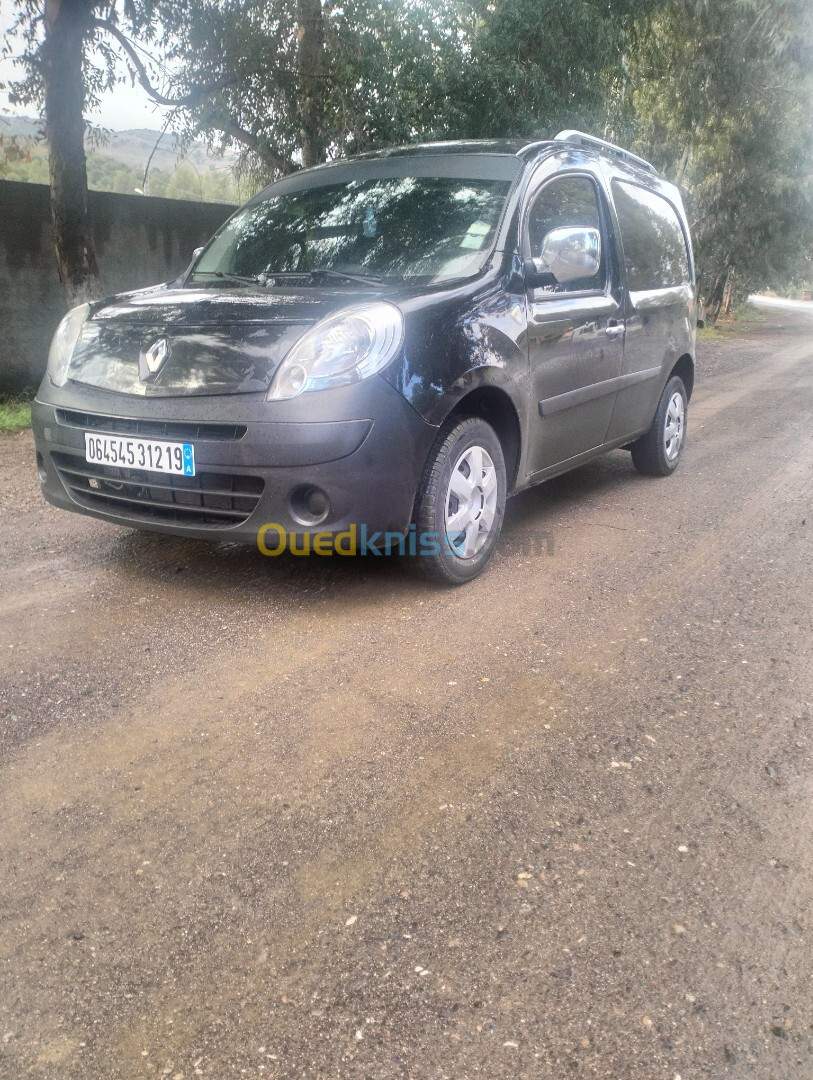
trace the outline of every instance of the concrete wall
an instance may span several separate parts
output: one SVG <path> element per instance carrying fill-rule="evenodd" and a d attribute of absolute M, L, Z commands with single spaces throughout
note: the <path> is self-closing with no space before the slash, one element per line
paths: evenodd
<path fill-rule="evenodd" d="M 44 372 L 51 337 L 65 310 L 51 242 L 49 191 L 45 185 L 0 181 L 0 395 L 36 389 Z M 104 292 L 110 294 L 154 284 L 174 278 L 188 265 L 193 249 L 203 244 L 233 211 L 232 206 L 90 191 L 89 209 Z"/>

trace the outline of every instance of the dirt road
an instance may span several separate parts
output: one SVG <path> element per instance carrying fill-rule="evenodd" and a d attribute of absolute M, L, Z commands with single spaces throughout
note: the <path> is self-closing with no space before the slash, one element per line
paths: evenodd
<path fill-rule="evenodd" d="M 105 1079 L 150 1077 L 405 1078 L 802 1079 L 813 1077 L 813 685 L 810 566 L 813 385 L 813 317 L 767 309 L 749 333 L 703 347 L 688 448 L 678 474 L 665 481 L 639 478 L 623 451 L 516 499 L 510 505 L 501 553 L 483 580 L 456 592 L 419 585 L 385 560 L 264 559 L 254 551 L 140 535 L 51 509 L 39 500 L 29 434 L 0 440 L 0 1076 Z"/>

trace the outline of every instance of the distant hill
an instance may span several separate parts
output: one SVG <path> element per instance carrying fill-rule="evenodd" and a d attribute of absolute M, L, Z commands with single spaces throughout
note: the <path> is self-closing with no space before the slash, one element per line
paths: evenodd
<path fill-rule="evenodd" d="M 221 170 L 235 164 L 238 155 L 228 152 L 222 157 L 210 154 L 203 143 L 195 143 L 185 155 L 176 144 L 175 137 L 171 134 L 148 129 L 135 129 L 122 131 L 108 131 L 104 142 L 97 146 L 88 144 L 88 156 L 98 155 L 114 159 L 126 166 L 143 170 L 154 148 L 158 146 L 152 158 L 151 167 L 170 173 L 174 171 L 182 158 L 199 171 Z M 0 135 L 13 136 L 33 142 L 37 142 L 42 130 L 42 121 L 33 118 L 14 116 L 0 116 Z"/>
<path fill-rule="evenodd" d="M 88 185 L 91 189 L 124 193 L 136 193 L 188 200 L 238 204 L 256 192 L 256 183 L 246 178 L 239 180 L 233 170 L 238 155 L 228 152 L 221 156 L 211 154 L 203 143 L 197 142 L 184 152 L 172 134 L 145 129 L 107 131 L 101 143 L 87 140 Z M 47 148 L 43 139 L 41 121 L 33 118 L 0 115 L 0 139 L 5 143 L 16 140 L 15 154 L 4 153 L 0 142 L 0 177 L 34 183 L 48 183 Z M 146 183 L 144 177 L 149 162 L 149 170 Z"/>

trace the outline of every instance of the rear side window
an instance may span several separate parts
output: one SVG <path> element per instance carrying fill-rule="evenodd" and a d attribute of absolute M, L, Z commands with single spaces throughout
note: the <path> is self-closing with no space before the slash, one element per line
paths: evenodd
<path fill-rule="evenodd" d="M 671 204 L 660 196 L 637 185 L 613 180 L 613 190 L 624 252 L 628 285 L 630 291 L 643 291 L 674 287 L 690 282 L 689 259 L 685 237 L 677 213 Z"/>

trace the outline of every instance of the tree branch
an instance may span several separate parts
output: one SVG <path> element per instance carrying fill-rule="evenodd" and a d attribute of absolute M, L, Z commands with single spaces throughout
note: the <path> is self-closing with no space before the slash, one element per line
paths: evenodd
<path fill-rule="evenodd" d="M 134 69 L 139 82 L 144 90 L 156 103 L 171 107 L 189 107 L 197 102 L 202 95 L 217 88 L 200 87 L 192 94 L 174 98 L 167 97 L 153 86 L 146 68 L 129 39 L 113 24 L 105 20 L 94 19 L 91 24 L 93 28 L 107 33 L 116 39 L 125 52 Z"/>
<path fill-rule="evenodd" d="M 243 128 L 230 118 L 219 120 L 213 125 L 225 135 L 241 143 L 282 175 L 287 175 L 297 170 L 300 166 L 276 152 L 258 136 Z"/>
<path fill-rule="evenodd" d="M 109 34 L 116 40 L 124 51 L 134 70 L 139 83 L 152 100 L 159 104 L 170 107 L 191 109 L 208 95 L 223 89 L 225 83 L 197 87 L 192 93 L 172 98 L 160 92 L 152 83 L 145 65 L 134 48 L 133 44 L 118 27 L 106 20 L 94 19 L 91 24 L 96 29 Z M 255 134 L 240 126 L 232 117 L 214 121 L 212 126 L 259 156 L 264 162 L 283 175 L 293 172 L 297 167 L 292 161 L 276 151 Z"/>

